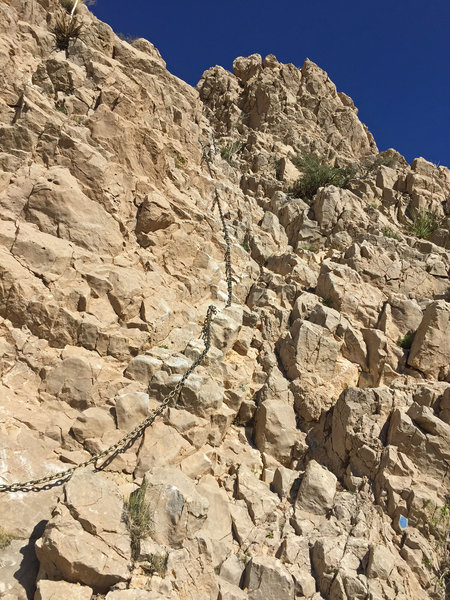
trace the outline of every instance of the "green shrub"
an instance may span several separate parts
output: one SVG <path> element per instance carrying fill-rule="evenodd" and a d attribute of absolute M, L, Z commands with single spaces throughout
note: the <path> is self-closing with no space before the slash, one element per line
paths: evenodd
<path fill-rule="evenodd" d="M 348 168 L 337 168 L 324 164 L 322 159 L 312 154 L 298 156 L 291 161 L 302 171 L 302 174 L 292 186 L 289 191 L 294 197 L 298 197 L 310 201 L 313 199 L 319 188 L 331 185 L 338 187 L 345 188 L 349 182 L 355 175 L 354 169 Z"/>
<path fill-rule="evenodd" d="M 428 239 L 434 232 L 439 226 L 440 220 L 434 213 L 427 211 L 422 210 L 418 212 L 413 216 L 412 223 L 408 224 L 407 228 L 409 232 L 419 238 Z"/>
<path fill-rule="evenodd" d="M 127 527 L 130 534 L 132 555 L 134 561 L 139 556 L 141 540 L 147 538 L 151 533 L 151 513 L 149 504 L 146 498 L 147 484 L 145 481 L 140 487 L 131 493 L 129 499 L 124 504 L 124 519 Z"/>
<path fill-rule="evenodd" d="M 374 160 L 365 161 L 361 161 L 360 166 L 363 175 L 368 175 L 374 171 L 381 166 L 386 166 L 392 168 L 396 166 L 398 159 L 392 156 L 387 156 L 382 154 L 378 154 Z"/>
<path fill-rule="evenodd" d="M 61 50 L 68 51 L 70 41 L 78 38 L 83 27 L 83 23 L 80 23 L 77 16 L 71 16 L 67 14 L 61 14 L 56 16 L 55 23 L 52 32 L 55 36 L 56 40 L 56 49 Z"/>
<path fill-rule="evenodd" d="M 408 333 L 401 337 L 397 339 L 397 342 L 396 342 L 398 346 L 404 349 L 408 349 L 409 350 L 411 348 L 414 337 L 413 333 L 408 332 Z"/>

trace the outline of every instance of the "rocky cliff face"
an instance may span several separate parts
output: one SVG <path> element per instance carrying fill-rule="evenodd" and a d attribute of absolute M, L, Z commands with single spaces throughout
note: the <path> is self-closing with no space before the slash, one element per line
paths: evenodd
<path fill-rule="evenodd" d="M 178 398 L 131 444 L 95 472 L 89 466 L 56 485 L 18 486 L 0 493 L 0 597 L 9 600 L 64 598 L 123 600 L 266 600 L 443 599 L 448 567 L 450 425 L 449 260 L 450 171 L 419 158 L 410 165 L 393 149 L 380 154 L 349 97 L 338 91 L 323 71 L 308 59 L 301 69 L 279 63 L 274 56 L 237 58 L 231 74 L 218 66 L 206 71 L 195 90 L 169 73 L 158 51 L 147 40 L 123 41 L 81 5 L 76 15 L 76 32 L 64 7 L 54 0 L 3 0 L 0 4 L 0 286 L 1 452 L 0 485 L 24 482 L 69 469 L 110 448 L 159 406 L 204 348 L 199 338 L 208 304 L 224 307 L 227 297 L 222 226 L 213 198 L 217 188 L 230 237 L 234 302 L 213 319 L 209 355 L 188 379 Z M 335 170 L 353 169 L 344 188 L 326 184 L 310 197 L 288 193 L 303 174 L 297 155 L 318 154 Z"/>

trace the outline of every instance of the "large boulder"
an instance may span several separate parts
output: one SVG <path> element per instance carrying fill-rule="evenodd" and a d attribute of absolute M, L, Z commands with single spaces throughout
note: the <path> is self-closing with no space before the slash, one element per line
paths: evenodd
<path fill-rule="evenodd" d="M 248 596 L 250 600 L 279 600 L 281 597 L 284 600 L 294 600 L 294 582 L 291 575 L 278 559 L 270 557 L 258 556 L 252 558 L 247 566 L 245 573 L 244 585 L 248 591 Z"/>
<path fill-rule="evenodd" d="M 295 503 L 295 510 L 304 510 L 319 515 L 326 514 L 333 505 L 336 489 L 337 480 L 336 476 L 318 463 L 313 460 L 308 463 L 305 473 L 301 482 Z"/>
<path fill-rule="evenodd" d="M 57 506 L 45 528 L 43 536 L 36 542 L 36 553 L 40 563 L 40 578 L 57 579 L 61 578 L 69 582 L 83 584 L 99 591 L 105 591 L 114 584 L 129 580 L 131 576 L 129 569 L 131 557 L 130 543 L 126 528 L 122 519 L 123 501 L 117 486 L 100 474 L 95 474 L 90 471 L 84 471 L 75 474 L 65 488 L 66 502 Z"/>
<path fill-rule="evenodd" d="M 182 547 L 185 540 L 192 538 L 204 526 L 208 513 L 209 503 L 207 499 L 198 492 L 193 481 L 180 470 L 174 467 L 157 467 L 148 472 L 145 479 L 147 485 L 146 496 L 152 517 L 152 537 L 157 543 L 164 544 L 178 548 Z"/>

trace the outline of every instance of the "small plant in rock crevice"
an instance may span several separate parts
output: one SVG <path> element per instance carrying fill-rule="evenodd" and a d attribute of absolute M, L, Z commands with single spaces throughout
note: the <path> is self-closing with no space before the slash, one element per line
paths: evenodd
<path fill-rule="evenodd" d="M 151 513 L 149 504 L 146 498 L 147 484 L 145 481 L 140 487 L 131 493 L 129 498 L 124 504 L 124 520 L 130 534 L 132 557 L 135 561 L 139 555 L 140 549 L 140 544 L 142 540 L 150 536 L 151 532 Z"/>
<path fill-rule="evenodd" d="M 380 153 L 375 159 L 371 160 L 364 160 L 359 163 L 359 167 L 361 172 L 364 177 L 372 173 L 381 166 L 393 168 L 397 165 L 399 161 L 397 157 L 391 156 L 387 156 Z"/>
<path fill-rule="evenodd" d="M 70 15 L 65 13 L 57 15 L 52 32 L 55 36 L 55 45 L 58 50 L 64 50 L 67 55 L 70 42 L 77 39 L 80 36 L 83 26 L 76 15 Z"/>
<path fill-rule="evenodd" d="M 428 211 L 422 210 L 415 213 L 412 218 L 412 222 L 407 225 L 408 232 L 419 238 L 428 239 L 440 225 L 440 219 L 433 213 Z"/>
<path fill-rule="evenodd" d="M 308 201 L 312 200 L 320 187 L 332 185 L 343 188 L 347 187 L 348 184 L 355 174 L 353 168 L 342 168 L 332 167 L 324 163 L 324 159 L 313 154 L 299 155 L 291 160 L 302 172 L 302 174 L 288 191 L 294 197 L 298 197 Z"/>
<path fill-rule="evenodd" d="M 178 151 L 174 150 L 169 150 L 167 153 L 170 157 L 174 159 L 175 165 L 176 168 L 181 169 L 186 166 L 187 162 L 186 158 L 183 157 Z"/>
<path fill-rule="evenodd" d="M 394 231 L 393 230 L 388 228 L 384 228 L 382 232 L 385 237 L 391 238 L 396 240 L 400 240 L 400 236 Z"/>
<path fill-rule="evenodd" d="M 130 34 L 127 34 L 120 32 L 117 35 L 117 37 L 123 41 L 124 41 L 131 45 L 131 44 L 139 38 Z"/>
<path fill-rule="evenodd" d="M 238 141 L 233 141 L 228 145 L 220 149 L 220 154 L 222 158 L 231 164 L 233 159 L 236 154 L 242 151 L 245 146 L 245 143 Z"/>
<path fill-rule="evenodd" d="M 409 332 L 408 333 L 401 337 L 397 339 L 397 345 L 402 348 L 405 349 L 409 350 L 411 348 L 413 341 L 414 337 L 414 333 Z"/>
<path fill-rule="evenodd" d="M 157 575 L 163 577 L 165 573 L 167 564 L 168 556 L 167 554 L 163 555 L 153 555 L 149 562 L 141 565 L 143 569 L 147 574 L 152 575 Z"/>
<path fill-rule="evenodd" d="M 9 534 L 1 527 L 0 528 L 0 550 L 1 550 L 9 546 L 9 545 L 14 538 Z"/>
<path fill-rule="evenodd" d="M 441 506 L 432 505 L 431 500 L 426 508 L 428 521 L 423 523 L 430 534 L 429 541 L 436 557 L 436 561 L 432 561 L 428 558 L 424 558 L 424 563 L 435 575 L 435 590 L 442 600 L 447 600 L 450 589 L 450 504 L 446 503 Z"/>
<path fill-rule="evenodd" d="M 275 158 L 274 161 L 275 173 L 275 177 L 277 181 L 283 181 L 284 177 L 283 178 L 283 173 L 282 162 L 280 158 Z"/>

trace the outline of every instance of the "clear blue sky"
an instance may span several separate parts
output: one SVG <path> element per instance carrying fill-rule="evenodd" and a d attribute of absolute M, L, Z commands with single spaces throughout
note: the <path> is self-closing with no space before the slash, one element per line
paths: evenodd
<path fill-rule="evenodd" d="M 433 162 L 450 166 L 450 0 L 340 0 L 228 0 L 224 2 L 187 1 L 115 0 L 98 0 L 91 9 L 98 17 L 112 26 L 115 31 L 150 40 L 160 51 L 171 72 L 192 85 L 196 84 L 204 71 L 211 66 L 220 65 L 230 70 L 235 57 L 259 52 L 263 57 L 271 52 L 282 62 L 290 62 L 300 67 L 307 56 L 326 71 L 339 90 L 350 95 L 359 109 L 359 116 L 373 134 L 380 151 L 393 147 L 403 154 L 410 163 L 415 156 L 422 156 Z"/>

